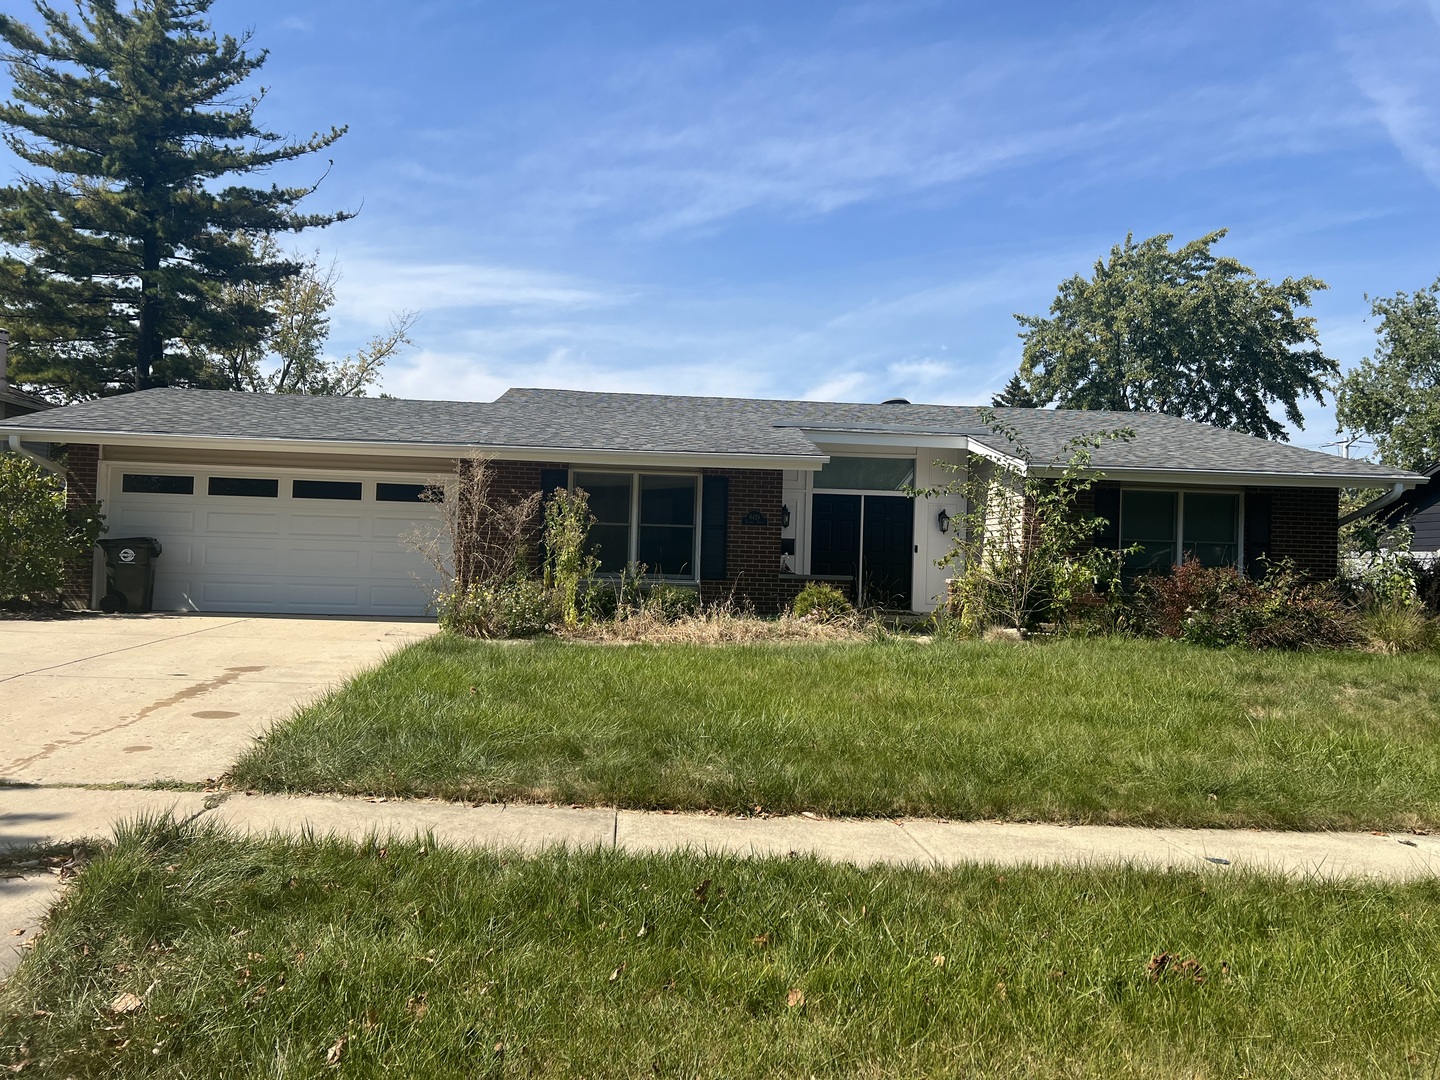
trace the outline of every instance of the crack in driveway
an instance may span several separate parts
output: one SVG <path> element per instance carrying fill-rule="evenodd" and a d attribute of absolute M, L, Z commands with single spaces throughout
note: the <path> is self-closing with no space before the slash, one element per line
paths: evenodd
<path fill-rule="evenodd" d="M 245 619 L 236 619 L 184 633 L 152 639 L 51 665 L 0 677 L 0 683 L 53 671 L 92 660 L 167 642 L 174 641 L 245 622 Z"/>
<path fill-rule="evenodd" d="M 22 769 L 48 757 L 59 750 L 80 745 L 92 739 L 132 726 L 156 712 L 195 698 L 234 682 L 243 675 L 266 670 L 264 665 L 247 665 L 227 668 L 224 674 L 199 682 L 151 703 L 141 709 L 133 716 L 111 725 L 81 733 L 78 738 L 47 743 L 41 750 L 30 756 L 12 761 L 6 767 L 7 772 Z"/>

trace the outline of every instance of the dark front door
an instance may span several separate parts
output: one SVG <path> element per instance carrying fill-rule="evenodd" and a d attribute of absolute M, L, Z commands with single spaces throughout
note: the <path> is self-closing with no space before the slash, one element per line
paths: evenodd
<path fill-rule="evenodd" d="M 817 494 L 813 495 L 812 516 L 812 544 L 810 573 L 817 575 L 844 575 L 850 577 L 852 590 L 859 573 L 861 529 L 861 495 Z"/>
<path fill-rule="evenodd" d="M 865 605 L 893 609 L 909 609 L 912 586 L 914 505 L 908 497 L 865 495 L 863 508 L 862 601 Z"/>

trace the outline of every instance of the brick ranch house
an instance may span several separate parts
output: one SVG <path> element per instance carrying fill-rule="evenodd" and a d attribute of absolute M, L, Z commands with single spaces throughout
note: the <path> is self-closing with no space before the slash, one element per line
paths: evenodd
<path fill-rule="evenodd" d="M 156 388 L 0 422 L 11 449 L 39 458 L 50 444 L 64 445 L 69 498 L 75 505 L 100 501 L 111 537 L 153 536 L 162 543 L 155 597 L 158 610 L 420 616 L 428 610 L 430 570 L 403 541 L 439 513 L 421 494 L 475 454 L 491 459 L 502 488 L 518 493 L 578 485 L 589 491 L 603 573 L 640 561 L 660 578 L 697 587 L 704 598 L 742 597 L 763 613 L 781 609 L 807 579 L 838 581 L 870 603 L 927 612 L 944 593 L 946 573 L 935 566 L 965 518 L 960 498 L 911 499 L 904 489 L 936 487 L 1015 449 L 989 429 L 977 408 L 897 403 L 857 404 L 512 389 L 491 403 L 279 396 Z M 1017 431 L 1033 462 L 1054 461 L 1070 437 L 1126 426 L 1136 437 L 1098 449 L 1092 464 L 1104 476 L 1089 495 L 1110 526 L 1098 542 L 1124 547 L 1140 542 L 1146 563 L 1163 568 L 1192 553 L 1211 563 L 1251 567 L 1261 555 L 1290 558 L 1311 575 L 1336 573 L 1338 490 L 1350 487 L 1409 489 L 1426 478 L 1157 414 L 1001 409 L 996 418 Z M 84 607 L 98 602 L 104 579 L 98 560 L 75 568 L 67 600 Z"/>

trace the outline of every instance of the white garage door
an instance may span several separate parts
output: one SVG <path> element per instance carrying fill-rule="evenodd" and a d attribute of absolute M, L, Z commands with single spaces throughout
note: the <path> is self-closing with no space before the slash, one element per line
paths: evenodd
<path fill-rule="evenodd" d="M 164 548 L 158 561 L 154 605 L 157 610 L 318 614 L 423 615 L 430 608 L 435 572 L 406 540 L 418 531 L 433 531 L 441 510 L 420 496 L 434 478 L 420 475 L 252 469 L 190 469 L 170 465 L 108 464 L 104 512 L 108 537 L 154 536 Z"/>

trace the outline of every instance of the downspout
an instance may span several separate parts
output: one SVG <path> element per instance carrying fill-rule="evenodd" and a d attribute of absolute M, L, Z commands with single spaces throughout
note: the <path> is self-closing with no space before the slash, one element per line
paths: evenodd
<path fill-rule="evenodd" d="M 8 442 L 11 450 L 41 467 L 63 478 L 67 475 L 66 468 L 54 461 L 26 447 L 18 434 L 10 434 Z"/>
<path fill-rule="evenodd" d="M 1338 524 L 1342 526 L 1359 519 L 1370 515 L 1394 503 L 1404 494 L 1406 487 L 1405 482 L 1396 482 L 1390 491 L 1340 518 Z"/>

